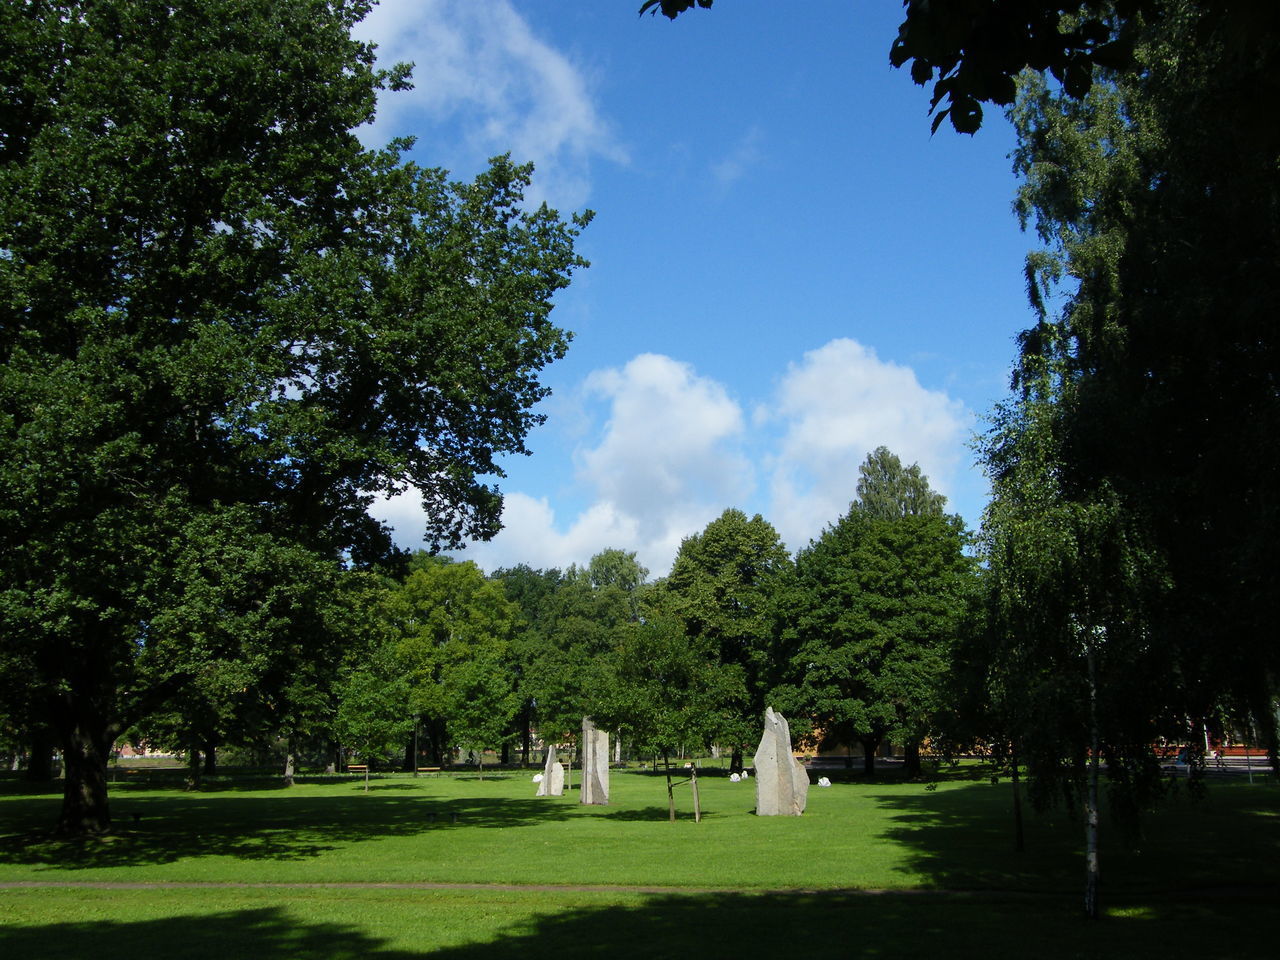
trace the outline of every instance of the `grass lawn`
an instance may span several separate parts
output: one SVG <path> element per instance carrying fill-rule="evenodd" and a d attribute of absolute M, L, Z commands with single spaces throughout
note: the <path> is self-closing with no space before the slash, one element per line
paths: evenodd
<path fill-rule="evenodd" d="M 1104 921 L 1088 925 L 1079 920 L 1082 828 L 1062 815 L 1027 818 L 1027 852 L 1012 852 L 1008 785 L 992 786 L 971 770 L 931 788 L 888 778 L 811 789 L 809 809 L 802 818 L 756 818 L 753 784 L 701 778 L 704 822 L 693 823 L 687 786 L 677 789 L 681 820 L 667 823 L 664 780 L 643 773 L 614 773 L 610 807 L 582 807 L 575 796 L 535 799 L 529 777 L 382 777 L 365 793 L 359 780 L 301 784 L 289 789 L 235 780 L 190 793 L 157 784 L 119 784 L 113 789 L 114 836 L 80 843 L 54 841 L 41 834 L 54 820 L 60 796 L 0 781 L 0 883 L 248 884 L 252 886 L 96 888 L 23 887 L 0 889 L 0 955 L 8 957 L 340 957 L 671 956 L 693 947 L 708 956 L 782 954 L 812 957 L 903 957 L 938 951 L 944 956 L 1273 956 L 1272 928 L 1280 911 L 1280 788 L 1271 783 L 1215 782 L 1204 801 L 1182 795 L 1148 819 L 1144 837 L 1126 842 L 1104 823 Z M 516 889 L 405 889 L 370 884 L 512 884 Z M 264 884 L 357 884 L 351 887 L 254 886 Z"/>

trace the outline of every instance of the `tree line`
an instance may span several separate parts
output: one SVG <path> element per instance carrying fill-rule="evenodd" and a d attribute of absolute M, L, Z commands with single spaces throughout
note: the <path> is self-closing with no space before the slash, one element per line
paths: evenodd
<path fill-rule="evenodd" d="M 769 522 L 732 508 L 683 541 L 668 576 L 652 581 L 634 553 L 612 548 L 565 570 L 513 566 L 486 575 L 473 563 L 418 552 L 398 574 L 350 570 L 339 573 L 324 596 L 290 593 L 290 601 L 313 609 L 309 647 L 267 649 L 254 632 L 242 632 L 237 650 L 191 650 L 190 679 L 126 735 L 136 741 L 187 754 L 192 785 L 214 770 L 219 751 L 283 763 L 283 776 L 292 778 L 296 756 L 333 770 L 349 758 L 408 769 L 449 764 L 459 752 L 482 759 L 487 748 L 527 765 L 533 743 L 572 744 L 584 716 L 591 716 L 640 757 L 669 757 L 721 747 L 737 771 L 755 743 L 766 703 L 790 713 L 798 732 L 817 742 L 861 743 L 868 771 L 886 739 L 905 745 L 910 772 L 919 773 L 919 745 L 936 730 L 958 627 L 978 587 L 976 563 L 965 551 L 967 534 L 916 466 L 905 467 L 884 447 L 865 461 L 850 510 L 793 559 Z M 21 732 L 39 741 L 40 728 L 28 722 Z"/>

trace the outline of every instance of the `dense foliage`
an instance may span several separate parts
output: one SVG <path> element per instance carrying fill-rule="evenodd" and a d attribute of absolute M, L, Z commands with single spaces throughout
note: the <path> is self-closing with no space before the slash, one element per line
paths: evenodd
<path fill-rule="evenodd" d="M 572 251 L 576 228 L 546 209 L 525 213 L 520 200 L 530 172 L 499 159 L 471 185 L 402 161 L 395 150 L 365 150 L 352 130 L 372 119 L 377 91 L 405 83 L 405 71 L 377 72 L 372 49 L 349 36 L 369 4 L 336 0 L 39 2 L 0 6 L 0 404 L 0 613 L 4 671 L 28 678 L 22 706 L 28 728 L 52 727 L 67 765 L 64 831 L 96 831 L 108 826 L 104 760 L 117 733 L 199 682 L 205 662 L 237 660 L 251 633 L 299 666 L 323 660 L 313 646 L 331 627 L 303 596 L 321 597 L 342 566 L 376 563 L 392 554 L 388 532 L 364 510 L 374 495 L 417 487 L 425 500 L 428 543 L 446 547 L 497 531 L 501 498 L 482 477 L 501 474 L 495 455 L 523 451 L 542 366 L 564 353 L 568 336 L 549 322 L 552 296 L 582 262 Z"/>

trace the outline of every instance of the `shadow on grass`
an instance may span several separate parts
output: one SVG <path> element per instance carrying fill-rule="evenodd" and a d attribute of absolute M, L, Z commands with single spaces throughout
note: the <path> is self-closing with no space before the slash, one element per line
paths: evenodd
<path fill-rule="evenodd" d="M 932 791 L 874 794 L 870 797 L 890 812 L 891 825 L 882 836 L 907 851 L 906 868 L 936 889 L 1040 891 L 1082 895 L 1084 878 L 1084 825 L 1080 818 L 1060 809 L 1037 813 L 1024 801 L 1024 851 L 1015 850 L 1012 790 L 1007 783 L 977 783 Z M 1216 784 L 1203 799 L 1183 791 L 1171 795 L 1161 806 L 1144 814 L 1140 833 L 1122 829 L 1104 812 L 1099 837 L 1104 896 L 1143 893 L 1210 893 L 1228 888 L 1247 896 L 1259 893 L 1280 901 L 1280 789 L 1276 785 Z"/>
<path fill-rule="evenodd" d="M 1034 955 L 1042 960 L 1083 956 L 1172 957 L 1229 957 L 1270 955 L 1275 907 L 1267 904 L 1168 903 L 1135 907 L 1093 923 L 1082 920 L 1077 909 L 1055 898 L 959 898 L 835 895 L 726 895 L 653 896 L 633 905 L 566 904 L 542 903 L 530 916 L 526 902 L 517 905 L 518 920 L 498 929 L 460 922 L 459 915 L 480 905 L 467 898 L 425 905 L 427 923 L 409 951 L 382 935 L 416 904 L 370 904 L 370 920 L 359 927 L 337 921 L 302 923 L 280 906 L 132 921 L 106 921 L 13 925 L 0 929 L 0 951 L 6 956 L 67 960 L 178 956 L 195 960 L 252 957 L 262 960 L 401 960 L 429 955 L 440 960 L 488 960 L 580 957 L 627 958 L 796 956 L 811 960 L 933 956 L 981 958 Z"/>
<path fill-rule="evenodd" d="M 40 805 L 38 818 L 30 809 L 16 821 L 31 824 L 25 832 L 0 837 L 0 864 L 46 865 L 74 869 L 161 864 L 191 857 L 226 856 L 252 860 L 304 860 L 356 841 L 411 835 L 435 829 L 512 829 L 570 817 L 570 809 L 532 799 L 403 797 L 354 788 L 350 795 L 332 797 L 274 795 L 266 797 L 190 794 L 181 796 L 132 793 L 112 798 L 113 832 L 103 837 L 70 840 L 51 836 L 43 826 L 48 822 L 47 800 Z M 7 813 L 19 812 L 19 802 L 9 801 Z"/>

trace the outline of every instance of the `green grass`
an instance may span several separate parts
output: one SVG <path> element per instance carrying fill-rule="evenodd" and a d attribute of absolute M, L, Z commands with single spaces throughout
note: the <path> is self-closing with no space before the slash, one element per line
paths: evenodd
<path fill-rule="evenodd" d="M 1202 802 L 1183 795 L 1148 819 L 1143 839 L 1128 843 L 1104 824 L 1104 899 L 1110 915 L 1099 925 L 1079 921 L 1081 827 L 1064 816 L 1028 817 L 1026 853 L 1012 851 L 1008 786 L 957 776 L 933 789 L 888 779 L 811 789 L 809 809 L 802 818 L 755 818 L 753 785 L 702 778 L 703 823 L 693 823 L 687 786 L 678 788 L 679 821 L 668 823 L 661 777 L 614 773 L 611 806 L 583 808 L 575 797 L 535 798 L 528 777 L 378 777 L 366 795 L 359 781 L 302 784 L 287 790 L 240 780 L 193 793 L 158 784 L 120 784 L 113 789 L 114 836 L 83 842 L 55 841 L 43 832 L 56 816 L 57 794 L 33 794 L 14 781 L 0 782 L 0 882 L 247 883 L 445 883 L 685 888 L 647 893 L 631 890 L 309 888 L 249 887 L 106 889 L 21 888 L 0 890 L 0 956 L 25 957 L 98 956 L 135 958 L 167 955 L 235 957 L 407 957 L 429 952 L 443 957 L 670 956 L 699 944 L 708 956 L 911 956 L 930 948 L 946 956 L 1011 956 L 1034 941 L 1039 956 L 1234 956 L 1270 954 L 1280 876 L 1280 789 L 1272 784 L 1217 783 Z"/>

